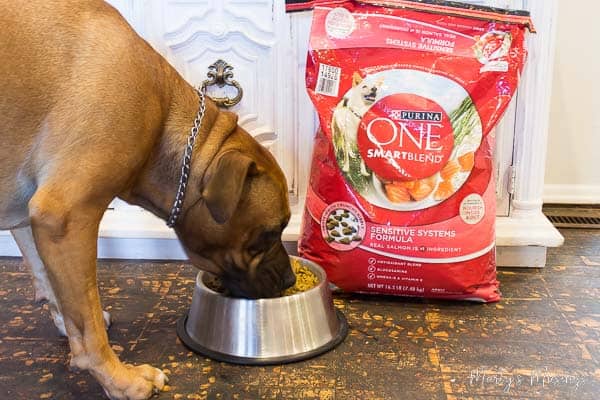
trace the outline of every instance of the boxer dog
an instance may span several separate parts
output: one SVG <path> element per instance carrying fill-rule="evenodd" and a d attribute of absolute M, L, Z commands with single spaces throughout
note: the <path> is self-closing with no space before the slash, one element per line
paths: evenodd
<path fill-rule="evenodd" d="M 105 209 L 115 197 L 145 208 L 161 218 L 176 217 L 172 224 L 193 265 L 222 277 L 223 284 L 232 294 L 252 298 L 273 296 L 294 283 L 294 276 L 280 236 L 290 217 L 286 181 L 274 158 L 237 124 L 237 116 L 219 110 L 211 100 L 204 100 L 160 55 L 139 37 L 115 9 L 101 0 L 38 0 L 28 1 L 0 0 L 2 33 L 0 37 L 0 213 L 0 229 L 10 230 L 32 270 L 37 300 L 48 299 L 56 326 L 69 337 L 72 367 L 88 370 L 97 379 L 111 399 L 146 399 L 164 387 L 166 378 L 162 371 L 147 365 L 132 366 L 122 363 L 109 346 L 105 326 L 108 316 L 102 312 L 96 280 L 97 232 Z M 192 155 L 184 200 L 175 214 L 172 210 L 181 177 L 183 156 L 190 131 L 200 108 L 205 108 Z"/>

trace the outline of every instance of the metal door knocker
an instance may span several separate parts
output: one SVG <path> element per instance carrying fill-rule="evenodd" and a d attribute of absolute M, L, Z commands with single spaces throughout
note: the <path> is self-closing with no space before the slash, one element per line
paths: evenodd
<path fill-rule="evenodd" d="M 223 60 L 219 58 L 216 62 L 209 66 L 209 70 L 206 75 L 209 79 L 202 81 L 201 88 L 205 93 L 208 86 L 216 85 L 221 88 L 227 85 L 235 87 L 237 91 L 237 95 L 233 98 L 225 97 L 211 97 L 214 102 L 219 106 L 229 108 L 239 103 L 243 96 L 243 90 L 240 84 L 235 80 L 233 80 L 233 67 Z"/>

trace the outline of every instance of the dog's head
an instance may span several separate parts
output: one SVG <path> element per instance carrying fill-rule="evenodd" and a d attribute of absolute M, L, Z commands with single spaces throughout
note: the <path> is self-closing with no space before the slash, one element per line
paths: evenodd
<path fill-rule="evenodd" d="M 377 98 L 378 91 L 383 83 L 383 79 L 379 79 L 375 82 L 370 84 L 366 83 L 360 75 L 356 71 L 352 77 L 353 88 L 357 88 L 360 90 L 354 90 L 353 95 L 349 100 L 348 106 L 352 108 L 361 109 L 365 107 L 370 107 L 374 103 Z"/>
<path fill-rule="evenodd" d="M 192 263 L 201 269 L 211 272 L 220 277 L 223 285 L 234 296 L 251 298 L 274 297 L 295 283 L 295 277 L 282 242 L 282 232 L 288 223 L 291 214 L 288 201 L 288 191 L 285 176 L 271 154 L 242 129 L 238 125 L 219 149 L 204 173 L 198 198 L 181 219 L 176 231 Z"/>

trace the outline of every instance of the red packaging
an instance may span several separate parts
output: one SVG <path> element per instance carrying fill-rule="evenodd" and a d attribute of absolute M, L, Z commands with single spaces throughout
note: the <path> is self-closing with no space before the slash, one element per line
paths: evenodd
<path fill-rule="evenodd" d="M 299 253 L 323 266 L 332 282 L 344 291 L 469 300 L 489 302 L 500 300 L 495 261 L 495 186 L 492 173 L 493 137 L 490 133 L 503 114 L 515 92 L 526 57 L 524 46 L 525 29 L 533 27 L 527 13 L 468 6 L 460 3 L 397 1 L 336 1 L 319 3 L 314 10 L 306 75 L 308 92 L 319 114 L 321 127 L 315 138 L 311 178 L 307 195 Z"/>

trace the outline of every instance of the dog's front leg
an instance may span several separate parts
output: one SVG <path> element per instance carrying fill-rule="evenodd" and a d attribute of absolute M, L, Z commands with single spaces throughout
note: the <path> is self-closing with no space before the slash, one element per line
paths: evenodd
<path fill-rule="evenodd" d="M 71 366 L 87 370 L 97 379 L 111 399 L 141 400 L 149 398 L 154 391 L 163 389 L 166 379 L 163 372 L 148 365 L 132 366 L 122 364 L 109 345 L 101 308 L 96 276 L 97 232 L 103 209 L 97 205 L 86 205 L 81 202 L 77 205 L 72 205 L 65 199 L 42 189 L 37 192 L 30 202 L 30 213 L 32 230 L 38 252 L 46 269 L 47 275 L 56 299 L 58 310 L 62 315 L 71 350 Z"/>

